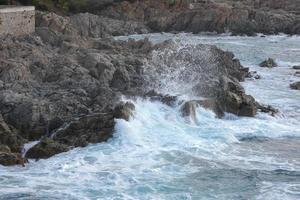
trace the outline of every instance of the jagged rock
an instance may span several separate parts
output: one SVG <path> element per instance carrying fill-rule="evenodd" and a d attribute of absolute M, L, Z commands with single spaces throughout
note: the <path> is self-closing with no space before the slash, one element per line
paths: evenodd
<path fill-rule="evenodd" d="M 275 116 L 279 111 L 279 110 L 269 105 L 265 105 L 257 103 L 257 106 L 260 112 L 272 114 L 270 115 Z"/>
<path fill-rule="evenodd" d="M 276 62 L 271 58 L 269 58 L 258 65 L 261 67 L 263 67 L 270 68 L 277 67 L 278 66 Z"/>
<path fill-rule="evenodd" d="M 294 75 L 298 77 L 300 77 L 300 71 L 297 71 L 297 73 L 296 71 Z"/>
<path fill-rule="evenodd" d="M 290 88 L 296 90 L 300 90 L 300 81 L 290 84 Z"/>
<path fill-rule="evenodd" d="M 37 23 L 37 30 L 35 34 L 22 37 L 9 36 L 1 38 L 0 61 L 0 80 L 6 87 L 0 86 L 0 110 L 4 118 L 0 122 L 0 144 L 8 145 L 14 154 L 19 152 L 26 140 L 35 140 L 52 135 L 55 142 L 44 142 L 43 148 L 49 148 L 49 153 L 40 154 L 35 152 L 35 157 L 48 157 L 61 150 L 60 144 L 70 147 L 85 146 L 89 143 L 105 142 L 112 137 L 115 123 L 113 118 L 118 117 L 129 119 L 131 106 L 127 105 L 114 109 L 123 95 L 140 96 L 160 101 L 171 106 L 177 102 L 177 97 L 153 92 L 150 90 L 164 91 L 169 88 L 175 94 L 191 94 L 198 98 L 203 97 L 212 99 L 211 102 L 198 103 L 212 109 L 220 116 L 225 112 L 229 112 L 239 115 L 254 116 L 256 108 L 251 97 L 246 95 L 244 90 L 238 81 L 243 81 L 249 69 L 243 67 L 231 52 L 225 52 L 212 45 L 187 45 L 183 48 L 173 41 L 168 41 L 154 45 L 147 39 L 141 40 L 117 41 L 110 38 L 102 39 L 90 38 L 112 33 L 108 30 L 100 30 L 101 17 L 93 16 L 87 14 L 66 17 L 60 22 L 61 17 L 51 14 L 41 17 Z M 31 150 L 41 151 L 40 144 Z M 83 23 L 85 28 L 78 28 Z"/>
<path fill-rule="evenodd" d="M 6 145 L 1 145 L 0 143 L 0 152 L 5 153 L 11 153 L 11 152 L 10 148 Z"/>
<path fill-rule="evenodd" d="M 196 121 L 196 110 L 197 106 L 199 106 L 203 107 L 212 111 L 216 114 L 216 117 L 220 118 L 224 116 L 224 112 L 221 107 L 214 99 L 204 99 L 200 100 L 195 100 L 184 102 L 180 109 L 181 112 L 183 117 L 192 117 L 190 118 L 194 121 Z"/>
<path fill-rule="evenodd" d="M 0 144 L 6 145 L 14 152 L 21 152 L 23 145 L 26 141 L 24 138 L 23 139 L 16 130 L 10 127 L 9 126 L 4 120 L 2 117 L 1 113 L 0 116 Z"/>
<path fill-rule="evenodd" d="M 58 142 L 70 146 L 79 147 L 77 146 L 83 147 L 91 143 L 97 143 L 104 142 L 111 138 L 113 133 L 115 123 L 114 121 L 114 117 L 112 113 L 103 113 L 99 114 L 94 114 L 89 116 L 85 116 L 78 119 L 70 123 L 64 128 L 58 131 L 54 134 L 53 139 Z"/>
<path fill-rule="evenodd" d="M 187 0 L 178 1 L 174 1 L 171 7 L 169 1 L 153 1 L 141 0 L 139 1 L 126 1 L 110 5 L 98 12 L 99 14 L 117 19 L 121 19 L 125 18 L 146 23 L 154 32 L 160 32 L 181 31 L 197 33 L 205 31 L 222 33 L 227 31 L 237 35 L 255 35 L 255 33 L 274 34 L 281 32 L 289 34 L 295 34 L 299 33 L 299 12 L 300 3 L 296 0 L 283 0 L 245 1 L 223 0 L 221 4 L 220 1 L 211 1 L 208 3 L 203 3 L 189 4 L 192 2 Z"/>
<path fill-rule="evenodd" d="M 57 142 L 50 138 L 43 138 L 40 142 L 31 148 L 27 151 L 25 157 L 31 159 L 46 159 L 52 156 L 60 153 L 65 152 L 69 150 L 68 146 L 65 145 Z"/>
<path fill-rule="evenodd" d="M 0 152 L 0 165 L 9 166 L 16 165 L 20 165 L 25 166 L 23 165 L 27 162 L 25 158 L 24 160 L 21 155 L 21 154 L 14 153 Z"/>
<path fill-rule="evenodd" d="M 196 114 L 197 102 L 195 101 L 187 101 L 189 102 L 185 102 L 181 107 L 180 110 L 183 117 L 189 117 L 193 120 L 192 121 L 196 122 L 197 120 Z"/>
<path fill-rule="evenodd" d="M 177 101 L 177 97 L 176 96 L 166 95 L 160 94 L 155 91 L 156 90 L 152 90 L 150 91 L 145 94 L 144 93 L 144 97 L 148 97 L 149 98 L 153 101 L 159 101 L 165 104 L 170 106 L 174 106 L 176 101 Z"/>
<path fill-rule="evenodd" d="M 300 70 L 300 65 L 298 65 L 296 66 L 291 67 L 296 70 Z"/>
<path fill-rule="evenodd" d="M 257 74 L 257 72 L 255 71 L 251 71 L 253 72 L 247 72 L 249 73 L 245 76 L 248 78 L 257 79 L 261 79 L 261 75 Z"/>
<path fill-rule="evenodd" d="M 115 107 L 114 112 L 114 117 L 117 119 L 123 119 L 127 121 L 129 121 L 130 117 L 134 116 L 133 115 L 133 111 L 134 113 L 135 108 L 134 104 L 130 102 L 125 102 L 127 103 L 121 103 Z"/>
<path fill-rule="evenodd" d="M 205 99 L 203 100 L 198 100 L 197 103 L 201 106 L 207 109 L 209 109 L 213 111 L 219 119 L 220 118 L 224 116 L 224 112 L 219 104 L 213 99 Z"/>

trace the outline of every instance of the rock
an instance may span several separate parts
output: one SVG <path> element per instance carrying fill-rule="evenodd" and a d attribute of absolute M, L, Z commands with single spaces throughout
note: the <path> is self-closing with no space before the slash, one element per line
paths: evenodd
<path fill-rule="evenodd" d="M 296 66 L 291 67 L 296 70 L 300 70 L 300 65 L 298 65 Z"/>
<path fill-rule="evenodd" d="M 224 112 L 221 107 L 215 100 L 211 99 L 205 99 L 203 100 L 198 100 L 197 103 L 201 106 L 207 109 L 209 109 L 213 111 L 216 115 L 219 119 L 220 118 L 224 116 Z"/>
<path fill-rule="evenodd" d="M 176 96 L 166 95 L 165 95 L 158 93 L 154 90 L 151 90 L 149 91 L 145 94 L 142 96 L 150 98 L 153 101 L 159 101 L 169 106 L 174 106 L 177 101 L 177 97 Z"/>
<path fill-rule="evenodd" d="M 257 103 L 257 106 L 260 112 L 272 114 L 270 115 L 275 116 L 279 111 L 279 110 L 269 105 L 265 105 Z"/>
<path fill-rule="evenodd" d="M 220 105 L 213 99 L 203 99 L 201 100 L 195 100 L 184 102 L 180 109 L 181 112 L 183 117 L 192 117 L 190 118 L 194 121 L 196 121 L 196 110 L 197 106 L 200 106 L 213 111 L 216 115 L 216 117 L 220 118 L 224 116 L 224 113 Z"/>
<path fill-rule="evenodd" d="M 193 95 L 197 99 L 208 98 L 210 101 L 189 103 L 182 107 L 185 114 L 190 114 L 195 120 L 195 106 L 200 105 L 211 109 L 220 117 L 225 111 L 244 116 L 255 116 L 256 106 L 252 97 L 247 95 L 239 82 L 244 80 L 249 70 L 241 65 L 232 52 L 225 52 L 214 46 L 201 44 L 180 46 L 180 44 L 170 40 L 159 44 L 152 44 L 149 39 L 121 41 L 110 38 L 94 38 L 98 37 L 111 37 L 116 34 L 123 33 L 130 33 L 135 28 L 119 19 L 116 21 L 89 14 L 80 14 L 73 16 L 58 16 L 54 14 L 45 14 L 38 16 L 37 29 L 35 34 L 19 37 L 8 36 L 1 39 L 0 47 L 0 112 L 3 116 L 0 120 L 0 143 L 9 147 L 12 153 L 20 153 L 26 140 L 32 141 L 51 136 L 53 141 L 44 139 L 27 153 L 29 157 L 44 158 L 73 147 L 85 146 L 91 143 L 105 142 L 114 135 L 115 118 L 129 119 L 133 111 L 133 106 L 129 104 L 118 105 L 123 96 L 144 97 L 173 106 L 178 101 L 176 96 L 156 93 L 155 91 L 172 91 L 172 94 L 185 95 Z M 166 25 L 174 20 L 171 15 L 157 25 Z M 165 6 L 160 0 L 157 4 Z M 155 21 L 159 18 L 146 20 Z M 123 2 L 129 6 L 130 2 Z M 195 16 L 190 13 L 190 17 Z"/>
<path fill-rule="evenodd" d="M 187 102 L 186 102 L 181 106 L 180 110 L 183 117 L 189 117 L 192 121 L 196 122 L 197 121 L 196 112 L 197 105 L 196 101 L 189 101 Z"/>
<path fill-rule="evenodd" d="M 25 157 L 31 159 L 46 159 L 52 156 L 60 153 L 65 152 L 69 150 L 68 146 L 59 143 L 50 138 L 43 138 L 40 142 L 31 148 L 27 151 Z"/>
<path fill-rule="evenodd" d="M 53 139 L 58 142 L 73 147 L 83 147 L 91 143 L 97 143 L 104 142 L 111 138 L 113 134 L 115 122 L 114 121 L 114 117 L 112 113 L 101 113 L 99 114 L 94 114 L 89 116 L 85 116 L 78 119 L 69 123 L 66 127 L 54 133 Z"/>
<path fill-rule="evenodd" d="M 300 71 L 297 71 L 297 73 L 296 71 L 294 75 L 298 77 L 300 77 Z"/>
<path fill-rule="evenodd" d="M 1 113 L 0 115 L 0 145 L 7 145 L 12 151 L 13 152 L 18 153 L 16 152 L 21 152 L 23 145 L 26 141 L 24 138 L 22 138 L 16 130 L 9 127 L 2 117 Z"/>
<path fill-rule="evenodd" d="M 6 145 L 0 145 L 0 152 L 5 153 L 11 153 L 11 152 L 10 148 Z"/>
<path fill-rule="evenodd" d="M 259 79 L 261 79 L 261 75 L 257 74 L 257 72 L 255 71 L 251 71 L 253 72 L 248 72 L 248 75 L 247 73 L 246 78 Z"/>
<path fill-rule="evenodd" d="M 277 67 L 278 66 L 276 62 L 271 58 L 269 58 L 258 65 L 261 67 L 263 67 L 270 68 Z"/>
<path fill-rule="evenodd" d="M 21 154 L 14 153 L 0 152 L 0 165 L 7 166 L 17 165 L 21 165 L 24 166 L 27 161 L 25 161 L 27 160 L 22 158 Z"/>
<path fill-rule="evenodd" d="M 129 120 L 133 115 L 133 111 L 134 113 L 135 108 L 134 104 L 130 102 L 125 102 L 127 103 L 121 103 L 115 107 L 114 112 L 114 117 L 117 119 L 123 119 L 127 121 L 129 121 Z"/>
<path fill-rule="evenodd" d="M 182 31 L 195 33 L 204 32 L 217 32 L 219 33 L 230 32 L 236 35 L 248 35 L 252 36 L 256 33 L 273 34 L 283 32 L 289 34 L 295 34 L 299 33 L 299 16 L 300 6 L 299 1 L 295 0 L 283 1 L 285 0 L 244 1 L 224 0 L 221 2 L 215 1 L 192 3 L 186 0 L 180 1 L 169 2 L 163 1 L 151 1 L 142 0 L 138 1 L 126 1 L 112 4 L 101 10 L 98 14 L 116 19 L 129 19 L 142 22 L 147 25 L 155 32 L 175 32 Z"/>
<path fill-rule="evenodd" d="M 300 81 L 290 84 L 290 88 L 294 90 L 300 90 Z"/>

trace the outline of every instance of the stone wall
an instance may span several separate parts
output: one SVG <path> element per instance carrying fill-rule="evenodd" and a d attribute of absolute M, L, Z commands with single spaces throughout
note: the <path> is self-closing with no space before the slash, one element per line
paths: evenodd
<path fill-rule="evenodd" d="M 9 7 L 5 6 L 7 7 L 0 7 L 0 36 L 1 36 L 9 34 L 17 36 L 21 35 L 25 35 L 31 33 L 35 31 L 35 8 L 31 6 L 19 7 Z"/>

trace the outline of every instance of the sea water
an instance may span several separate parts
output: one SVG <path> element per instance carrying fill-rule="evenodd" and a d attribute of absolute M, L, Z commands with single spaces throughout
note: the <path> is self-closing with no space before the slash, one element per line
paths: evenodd
<path fill-rule="evenodd" d="M 222 35 L 159 34 L 135 35 L 129 37 L 137 39 L 149 37 L 152 42 L 160 42 L 167 39 L 171 39 L 184 45 L 194 45 L 200 43 L 216 45 L 222 49 L 232 51 L 245 67 L 248 67 L 262 76 L 260 80 L 246 80 L 243 84 L 247 93 L 253 95 L 259 102 L 271 105 L 280 110 L 280 114 L 274 117 L 260 113 L 254 118 L 240 117 L 228 114 L 222 119 L 217 119 L 212 112 L 200 107 L 196 110 L 197 120 L 193 122 L 182 117 L 179 111 L 179 106 L 170 107 L 159 102 L 151 102 L 143 99 L 129 100 L 134 103 L 136 108 L 135 115 L 129 121 L 117 120 L 114 137 L 106 143 L 97 144 L 82 148 L 77 148 L 65 153 L 60 154 L 46 160 L 32 161 L 25 167 L 0 167 L 0 199 L 116 199 L 179 199 L 226 199 L 296 200 L 300 199 L 300 92 L 289 88 L 290 82 L 300 81 L 300 77 L 294 76 L 295 70 L 290 67 L 300 64 L 300 37 L 283 35 L 260 37 L 242 37 Z M 269 57 L 274 58 L 280 66 L 271 69 L 261 68 L 257 64 Z M 128 37 L 120 37 L 116 39 L 128 39 Z"/>

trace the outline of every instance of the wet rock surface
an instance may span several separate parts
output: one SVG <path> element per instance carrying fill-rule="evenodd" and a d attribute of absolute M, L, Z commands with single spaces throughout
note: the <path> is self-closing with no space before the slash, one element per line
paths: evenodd
<path fill-rule="evenodd" d="M 0 143 L 0 165 L 6 166 L 19 165 L 24 165 L 27 161 L 26 159 L 22 158 L 21 154 L 17 153 L 13 153 L 10 148 L 6 145 L 1 145 Z"/>
<path fill-rule="evenodd" d="M 294 90 L 300 90 L 300 81 L 290 84 L 290 88 Z"/>
<path fill-rule="evenodd" d="M 300 70 L 300 65 L 296 65 L 296 66 L 291 67 L 296 70 Z"/>
<path fill-rule="evenodd" d="M 220 33 L 231 32 L 235 35 L 255 35 L 256 33 L 273 34 L 279 33 L 296 34 L 300 32 L 299 17 L 300 3 L 296 0 L 263 0 L 254 1 L 236 0 L 194 1 L 193 2 L 186 0 L 170 2 L 171 1 L 152 1 L 143 0 L 139 1 L 125 1 L 111 5 L 95 13 L 117 19 L 121 19 L 125 18 L 143 22 L 155 32 L 160 32 L 181 31 L 197 33 L 205 31 L 214 31 Z"/>
<path fill-rule="evenodd" d="M 40 142 L 31 148 L 27 151 L 25 157 L 29 159 L 45 159 L 50 157 L 59 153 L 65 152 L 69 150 L 68 146 L 65 145 L 57 142 L 53 140 L 50 138 L 43 138 Z"/>
<path fill-rule="evenodd" d="M 259 66 L 262 67 L 270 68 L 277 67 L 278 66 L 276 62 L 271 58 L 268 58 L 268 59 L 260 63 Z"/>
<path fill-rule="evenodd" d="M 132 113 L 135 111 L 135 107 L 133 103 L 127 102 L 125 103 L 121 103 L 115 107 L 114 112 L 114 117 L 117 119 L 123 119 L 127 121 L 129 121 L 130 117 L 133 117 L 134 114 Z"/>
<path fill-rule="evenodd" d="M 136 41 L 116 41 L 110 37 L 100 38 L 114 34 L 109 31 L 104 33 L 99 30 L 99 22 L 95 22 L 94 26 L 84 28 L 85 19 L 92 20 L 99 20 L 96 16 L 78 15 L 76 20 L 71 17 L 63 17 L 49 13 L 38 13 L 37 30 L 35 34 L 21 37 L 8 36 L 0 38 L 0 144 L 8 146 L 12 153 L 2 152 L 2 162 L 6 165 L 11 163 L 22 164 L 19 158 L 23 145 L 27 142 L 44 138 L 25 154 L 29 158 L 46 158 L 74 147 L 82 147 L 92 143 L 104 142 L 113 136 L 115 122 L 115 118 L 130 119 L 134 112 L 134 106 L 129 103 L 119 104 L 123 96 L 147 98 L 160 101 L 172 107 L 177 101 L 177 95 L 169 92 L 184 91 L 193 94 L 198 98 L 204 97 L 212 100 L 198 103 L 216 112 L 218 116 L 222 116 L 223 112 L 228 112 L 243 116 L 255 116 L 257 109 L 255 101 L 251 96 L 247 95 L 239 82 L 244 80 L 249 70 L 243 67 L 233 54 L 209 45 L 196 45 L 178 49 L 178 44 L 170 41 L 155 45 L 147 39 Z M 184 63 L 190 66 L 191 71 L 180 68 Z M 192 88 L 185 88 L 185 86 L 192 82 Z M 156 53 L 163 53 L 158 58 Z M 162 92 L 162 88 L 170 90 Z"/>

